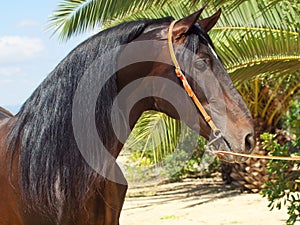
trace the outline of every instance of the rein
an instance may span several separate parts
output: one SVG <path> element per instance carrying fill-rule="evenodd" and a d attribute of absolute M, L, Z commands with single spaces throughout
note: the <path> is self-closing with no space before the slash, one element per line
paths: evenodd
<path fill-rule="evenodd" d="M 217 156 L 220 155 L 228 155 L 239 156 L 251 158 L 263 159 L 278 160 L 295 161 L 300 161 L 300 156 L 272 156 L 268 155 L 250 154 L 246 154 L 233 152 L 225 151 L 213 151 L 212 154 Z"/>
<path fill-rule="evenodd" d="M 211 153 L 213 155 L 219 156 L 228 155 L 246 157 L 250 158 L 269 159 L 285 160 L 294 161 L 299 160 L 300 162 L 300 156 L 266 156 L 255 154 L 247 154 L 225 151 L 219 151 L 213 150 L 208 146 L 210 146 L 219 139 L 223 137 L 221 130 L 216 127 L 216 126 L 195 94 L 182 71 L 176 58 L 175 52 L 174 50 L 172 41 L 173 31 L 174 26 L 177 21 L 175 20 L 173 21 L 172 21 L 169 27 L 168 34 L 168 40 L 169 52 L 173 63 L 175 67 L 175 72 L 177 76 L 181 81 L 185 90 L 189 97 L 191 97 L 193 101 L 202 115 L 204 119 L 208 124 L 211 127 L 214 137 L 215 138 L 208 143 L 207 148 Z"/>

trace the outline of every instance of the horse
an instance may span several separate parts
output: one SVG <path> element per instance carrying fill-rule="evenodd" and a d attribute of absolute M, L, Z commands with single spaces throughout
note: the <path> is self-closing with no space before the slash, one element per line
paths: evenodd
<path fill-rule="evenodd" d="M 207 33 L 217 22 L 221 14 L 220 10 L 211 16 L 203 19 L 198 19 L 204 8 L 176 22 L 171 31 L 175 55 L 182 67 L 188 83 L 222 135 L 217 141 L 208 123 L 185 91 L 180 79 L 176 75 L 170 55 L 167 41 L 170 23 L 175 19 L 171 17 L 156 19 L 148 19 L 126 22 L 98 33 L 81 43 L 62 60 L 29 97 L 15 116 L 6 114 L 0 118 L 0 225 L 65 225 L 70 224 L 83 225 L 119 225 L 119 219 L 127 189 L 126 179 L 116 161 L 125 141 L 141 114 L 148 110 L 156 110 L 183 122 L 208 140 L 212 140 L 211 145 L 220 150 L 248 153 L 254 148 L 254 129 L 251 115 L 244 101 L 237 91 L 214 49 L 213 43 Z M 239 162 L 243 160 L 236 156 L 224 156 L 223 160 L 231 162 Z"/>

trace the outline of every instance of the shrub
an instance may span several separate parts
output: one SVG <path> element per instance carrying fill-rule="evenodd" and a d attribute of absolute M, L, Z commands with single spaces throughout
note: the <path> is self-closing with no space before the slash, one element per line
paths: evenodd
<path fill-rule="evenodd" d="M 299 170 L 300 166 L 300 162 L 294 161 L 271 160 L 268 164 L 269 179 L 266 183 L 266 188 L 262 192 L 263 196 L 268 198 L 269 202 L 269 206 L 271 210 L 275 208 L 281 209 L 283 205 L 286 206 L 288 210 L 289 217 L 285 224 L 291 225 L 295 223 L 300 216 L 300 172 Z M 271 155 L 282 156 L 289 156 L 293 152 L 294 155 L 299 154 L 300 140 L 299 136 L 295 141 L 288 142 L 283 145 L 278 144 L 275 140 L 275 135 L 266 133 L 260 136 L 263 141 L 263 145 L 266 150 L 270 152 Z"/>

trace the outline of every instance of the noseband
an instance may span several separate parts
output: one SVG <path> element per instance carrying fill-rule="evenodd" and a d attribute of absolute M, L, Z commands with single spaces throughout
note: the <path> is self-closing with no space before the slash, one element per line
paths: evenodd
<path fill-rule="evenodd" d="M 219 139 L 224 137 L 223 136 L 221 130 L 216 127 L 216 126 L 197 97 L 192 89 L 189 84 L 185 76 L 182 71 L 176 58 L 173 46 L 172 39 L 172 35 L 174 26 L 176 22 L 176 20 L 172 21 L 169 27 L 168 36 L 168 40 L 169 52 L 173 63 L 175 67 L 175 72 L 178 77 L 181 81 L 185 90 L 189 96 L 190 96 L 205 120 L 211 128 L 214 136 L 214 139 L 209 142 L 208 145 L 209 146 L 211 145 Z"/>

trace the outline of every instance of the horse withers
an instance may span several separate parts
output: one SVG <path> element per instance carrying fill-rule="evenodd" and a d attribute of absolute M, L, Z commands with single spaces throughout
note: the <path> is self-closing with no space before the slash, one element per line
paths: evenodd
<path fill-rule="evenodd" d="M 203 9 L 178 21 L 173 25 L 171 42 L 175 50 L 175 55 L 186 77 L 188 83 L 206 111 L 223 136 L 215 141 L 215 134 L 186 92 L 181 81 L 175 73 L 167 43 L 169 27 L 174 18 L 127 22 L 94 35 L 74 49 L 47 77 L 24 104 L 17 115 L 0 119 L 0 224 L 10 225 L 83 224 L 92 225 L 101 224 L 110 225 L 119 224 L 119 218 L 127 188 L 126 180 L 115 160 L 119 154 L 128 135 L 142 113 L 147 110 L 156 110 L 182 121 L 208 140 L 212 140 L 211 144 L 217 150 L 249 153 L 254 146 L 253 122 L 249 111 L 236 89 L 214 50 L 213 44 L 207 33 L 216 23 L 220 15 L 220 10 L 210 17 L 198 20 Z M 240 161 L 240 157 L 224 156 L 224 160 L 232 162 Z"/>

